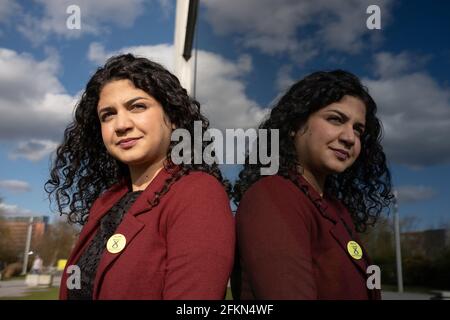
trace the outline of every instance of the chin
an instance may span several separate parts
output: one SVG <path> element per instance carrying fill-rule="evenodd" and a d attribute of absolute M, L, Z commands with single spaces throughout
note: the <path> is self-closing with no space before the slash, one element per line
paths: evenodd
<path fill-rule="evenodd" d="M 329 165 L 328 164 L 327 168 L 330 174 L 338 174 L 344 172 L 347 168 L 348 170 L 349 166 L 345 164 L 341 163 L 334 163 Z"/>
<path fill-rule="evenodd" d="M 132 155 L 130 155 L 116 154 L 112 156 L 119 161 L 127 165 L 137 164 L 144 161 L 142 161 L 143 159 L 143 157 Z"/>
<path fill-rule="evenodd" d="M 127 165 L 140 165 L 146 162 L 143 158 L 136 158 L 128 157 L 130 158 L 120 159 L 118 160 Z"/>

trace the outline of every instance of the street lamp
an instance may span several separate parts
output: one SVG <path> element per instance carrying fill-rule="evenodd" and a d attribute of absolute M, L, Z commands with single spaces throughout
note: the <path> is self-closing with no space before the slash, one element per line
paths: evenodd
<path fill-rule="evenodd" d="M 33 254 L 32 250 L 31 252 L 30 250 L 32 234 L 33 218 L 34 217 L 30 217 L 28 226 L 27 235 L 25 246 L 24 256 L 23 263 L 22 271 L 21 275 L 25 275 L 27 273 L 28 259 L 30 254 Z"/>
<path fill-rule="evenodd" d="M 393 195 L 394 193 L 394 225 L 395 245 L 396 255 L 397 277 L 398 292 L 402 294 L 404 290 L 403 286 L 402 265 L 401 249 L 400 238 L 400 228 L 398 208 L 398 194 L 397 190 L 394 190 Z"/>

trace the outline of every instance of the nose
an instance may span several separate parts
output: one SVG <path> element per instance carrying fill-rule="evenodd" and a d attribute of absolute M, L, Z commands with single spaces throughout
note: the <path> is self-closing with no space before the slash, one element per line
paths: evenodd
<path fill-rule="evenodd" d="M 339 139 L 341 143 L 342 143 L 348 148 L 352 147 L 355 143 L 356 136 L 354 131 L 353 126 L 349 126 L 351 125 L 347 126 L 344 126 L 340 134 Z"/>
<path fill-rule="evenodd" d="M 115 132 L 119 135 L 123 134 L 127 132 L 133 128 L 134 124 L 132 120 L 126 113 L 127 112 L 119 112 L 116 117 L 115 126 Z"/>

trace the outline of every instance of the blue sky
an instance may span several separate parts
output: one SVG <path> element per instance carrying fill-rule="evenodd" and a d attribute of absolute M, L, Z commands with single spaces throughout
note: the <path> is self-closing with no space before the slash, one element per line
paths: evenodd
<path fill-rule="evenodd" d="M 197 97 L 214 128 L 255 127 L 275 99 L 295 81 L 315 70 L 343 68 L 353 72 L 362 79 L 377 102 L 385 130 L 384 145 L 392 172 L 394 183 L 400 194 L 400 213 L 402 217 L 417 217 L 413 229 L 435 228 L 450 224 L 450 141 L 450 42 L 450 3 L 442 1 L 363 1 L 357 0 L 328 1 L 210 0 L 201 2 L 197 30 L 198 62 Z M 132 52 L 152 58 L 173 71 L 173 47 L 175 0 L 153 0 L 109 1 L 42 0 L 26 1 L 0 0 L 0 195 L 4 200 L 3 209 L 16 215 L 51 215 L 43 186 L 48 176 L 49 157 L 62 138 L 62 132 L 70 120 L 73 108 L 90 75 L 111 55 L 120 52 Z M 366 26 L 366 9 L 372 3 L 381 8 L 381 30 L 368 30 Z M 69 30 L 66 26 L 66 7 L 77 4 L 81 11 L 81 30 Z M 234 166 L 224 166 L 225 174 L 232 179 L 239 169 Z"/>

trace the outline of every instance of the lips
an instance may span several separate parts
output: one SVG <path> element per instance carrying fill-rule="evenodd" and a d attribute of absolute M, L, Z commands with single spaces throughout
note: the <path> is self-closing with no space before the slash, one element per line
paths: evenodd
<path fill-rule="evenodd" d="M 338 159 L 343 160 L 347 160 L 350 156 L 348 152 L 344 150 L 340 149 L 329 148 L 335 153 L 335 154 Z"/>
<path fill-rule="evenodd" d="M 134 146 L 140 138 L 127 138 L 120 140 L 117 144 L 118 146 L 124 149 L 128 149 Z"/>

